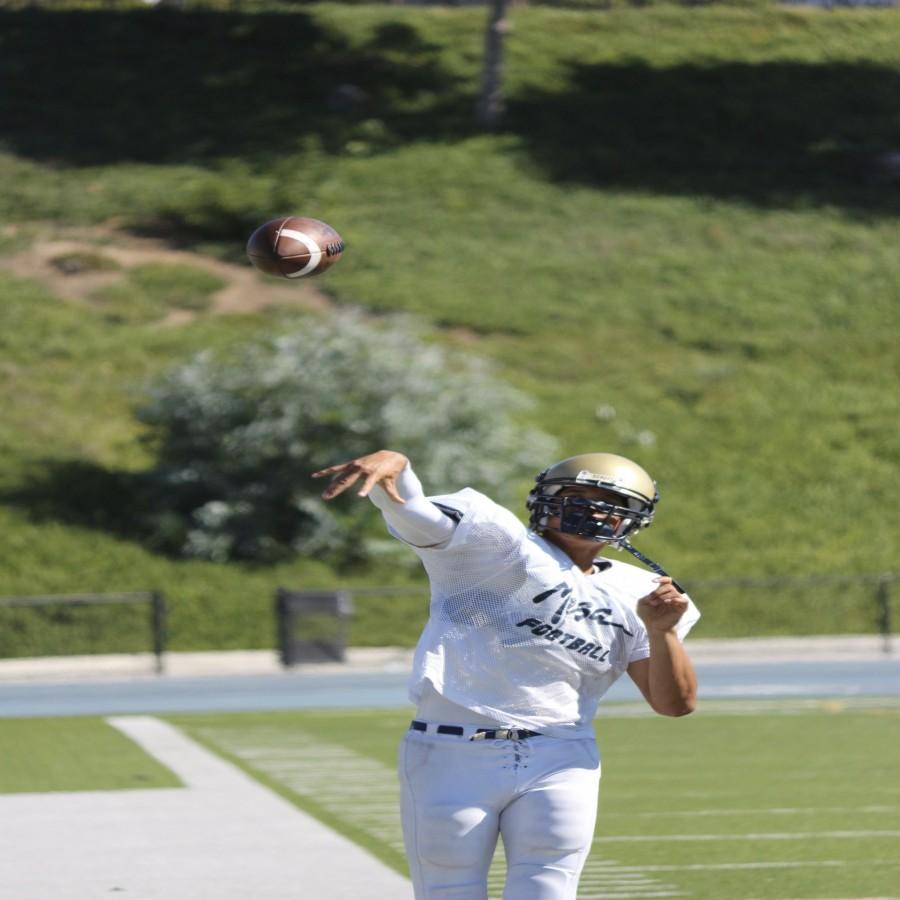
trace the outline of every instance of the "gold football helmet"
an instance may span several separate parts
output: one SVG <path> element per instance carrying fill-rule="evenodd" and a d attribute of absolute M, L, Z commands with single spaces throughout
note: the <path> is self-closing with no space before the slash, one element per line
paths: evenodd
<path fill-rule="evenodd" d="M 651 524 L 659 497 L 655 482 L 643 468 L 627 458 L 609 453 L 590 453 L 567 458 L 547 468 L 538 475 L 526 501 L 532 529 L 539 533 L 545 531 L 549 517 L 559 516 L 558 530 L 583 536 L 600 542 L 625 546 L 629 535 Z M 568 495 L 564 489 L 582 485 L 604 489 L 604 500 Z"/>

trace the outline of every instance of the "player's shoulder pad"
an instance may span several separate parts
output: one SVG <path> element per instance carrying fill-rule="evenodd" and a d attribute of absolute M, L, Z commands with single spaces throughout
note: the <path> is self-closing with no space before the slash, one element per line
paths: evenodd
<path fill-rule="evenodd" d="M 459 523 L 463 517 L 463 512 L 460 510 L 432 499 L 432 504 L 438 508 L 442 513 L 453 521 Z"/>
<path fill-rule="evenodd" d="M 490 522 L 503 523 L 507 530 L 525 528 L 514 514 L 484 494 L 471 488 L 465 488 L 452 494 L 429 496 L 427 499 L 449 517 L 458 523 L 465 519 L 471 522 Z"/>
<path fill-rule="evenodd" d="M 607 573 L 612 577 L 624 583 L 641 584 L 650 584 L 656 576 L 654 573 L 632 563 L 606 557 L 603 557 L 604 561 L 608 564 Z"/>
<path fill-rule="evenodd" d="M 454 493 L 428 496 L 427 500 L 439 508 L 443 512 L 458 521 L 475 506 L 482 495 L 470 488 L 465 488 Z"/>
<path fill-rule="evenodd" d="M 653 572 L 633 564 L 619 560 L 607 559 L 612 564 L 607 571 L 608 576 L 616 583 L 633 594 L 635 600 L 653 591 L 658 586 L 654 579 L 658 576 Z M 689 593 L 685 593 L 689 606 L 678 626 L 679 637 L 683 640 L 692 627 L 700 618 L 701 614 Z"/>

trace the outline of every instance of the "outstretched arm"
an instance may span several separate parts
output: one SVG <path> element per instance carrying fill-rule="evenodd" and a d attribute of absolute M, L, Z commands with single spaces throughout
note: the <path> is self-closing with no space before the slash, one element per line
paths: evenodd
<path fill-rule="evenodd" d="M 663 715 L 682 716 L 692 712 L 696 708 L 697 680 L 692 663 L 674 629 L 688 606 L 688 601 L 674 586 L 669 576 L 658 577 L 659 587 L 638 602 L 637 611 L 648 632 L 650 647 L 650 657 L 630 664 L 627 671 L 655 712 Z"/>
<path fill-rule="evenodd" d="M 383 450 L 317 471 L 311 476 L 316 478 L 332 475 L 332 480 L 321 496 L 330 501 L 363 479 L 362 487 L 356 492 L 359 497 L 368 497 L 381 511 L 392 531 L 405 542 L 420 548 L 430 547 L 437 548 L 449 541 L 457 524 L 425 497 L 421 484 L 412 470 L 407 457 L 395 451 Z"/>

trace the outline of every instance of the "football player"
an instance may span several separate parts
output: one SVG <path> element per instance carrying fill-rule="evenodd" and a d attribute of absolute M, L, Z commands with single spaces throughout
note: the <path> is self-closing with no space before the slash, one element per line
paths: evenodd
<path fill-rule="evenodd" d="M 383 450 L 315 472 L 314 477 L 332 477 L 322 496 L 330 500 L 354 486 L 380 509 L 392 534 L 418 553 L 431 584 L 430 614 L 415 652 L 409 691 L 417 712 L 400 746 L 399 765 L 404 838 L 416 900 L 486 900 L 488 872 L 499 834 L 507 857 L 506 900 L 572 900 L 594 835 L 601 764 L 592 724 L 601 697 L 626 671 L 656 713 L 680 717 L 695 709 L 697 679 L 682 640 L 700 615 L 693 603 L 657 565 L 655 573 L 598 555 L 607 546 L 630 548 L 629 537 L 652 522 L 659 496 L 648 472 L 630 460 L 610 453 L 588 453 L 563 460 L 540 472 L 527 499 L 529 526 L 483 494 L 468 488 L 447 495 L 427 497 L 404 454 Z"/>

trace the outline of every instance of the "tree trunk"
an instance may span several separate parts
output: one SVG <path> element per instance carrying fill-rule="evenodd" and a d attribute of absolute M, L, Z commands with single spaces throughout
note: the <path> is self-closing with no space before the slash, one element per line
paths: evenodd
<path fill-rule="evenodd" d="M 488 24 L 485 37 L 485 53 L 481 93 L 478 103 L 476 117 L 479 124 L 487 128 L 492 128 L 498 125 L 504 113 L 504 102 L 502 92 L 503 47 L 504 36 L 510 27 L 506 15 L 508 0 L 490 0 Z"/>

